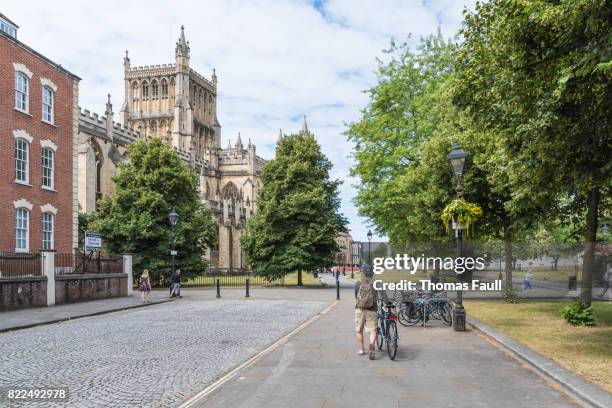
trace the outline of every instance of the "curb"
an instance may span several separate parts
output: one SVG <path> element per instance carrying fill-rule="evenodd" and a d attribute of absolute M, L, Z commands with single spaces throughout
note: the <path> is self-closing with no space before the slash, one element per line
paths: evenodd
<path fill-rule="evenodd" d="M 174 301 L 170 299 L 155 302 L 121 307 L 119 308 L 99 311 L 97 312 L 74 316 L 70 316 L 68 317 L 41 322 L 1 329 L 0 328 L 0 333 L 15 331 L 36 327 L 41 326 L 53 324 L 76 319 L 106 314 L 121 311 L 138 308 L 155 305 L 161 304 Z"/>
<path fill-rule="evenodd" d="M 551 359 L 508 337 L 490 326 L 475 319 L 470 316 L 466 316 L 467 323 L 476 330 L 495 342 L 514 355 L 527 362 L 538 371 L 556 382 L 568 392 L 590 407 L 603 408 L 612 407 L 612 394 L 601 388 L 585 380 L 576 374 L 562 367 Z"/>

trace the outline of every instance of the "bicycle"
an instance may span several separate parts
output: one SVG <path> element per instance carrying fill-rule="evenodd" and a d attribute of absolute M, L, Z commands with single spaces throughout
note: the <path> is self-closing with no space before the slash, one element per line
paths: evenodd
<path fill-rule="evenodd" d="M 449 327 L 452 323 L 452 306 L 450 301 L 444 292 L 433 293 L 427 294 L 421 290 L 416 292 L 404 295 L 402 298 L 399 315 L 398 314 L 400 324 L 407 326 L 413 326 L 420 322 L 425 326 L 430 317 L 441 321 Z"/>
<path fill-rule="evenodd" d="M 382 350 L 384 344 L 386 343 L 387 351 L 390 359 L 395 361 L 398 345 L 398 340 L 397 323 L 398 317 L 394 311 L 396 307 L 392 302 L 388 302 L 385 304 L 379 301 L 380 305 L 378 311 L 377 321 L 376 338 L 377 345 L 379 350 Z"/>

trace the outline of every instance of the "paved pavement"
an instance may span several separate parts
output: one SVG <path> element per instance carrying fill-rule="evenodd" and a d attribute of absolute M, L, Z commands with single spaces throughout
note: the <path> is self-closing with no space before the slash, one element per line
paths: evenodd
<path fill-rule="evenodd" d="M 104 313 L 104 312 L 134 307 L 142 305 L 139 292 L 131 296 L 89 301 L 46 307 L 29 308 L 11 311 L 0 312 L 0 333 L 8 330 L 66 320 L 82 316 Z M 168 300 L 168 293 L 166 290 L 160 291 L 151 291 L 150 299 L 152 303 L 158 303 Z"/>
<path fill-rule="evenodd" d="M 0 390 L 12 387 L 68 387 L 70 402 L 46 404 L 32 402 L 19 405 L 4 402 L 5 406 L 43 407 L 175 407 L 225 372 L 239 364 L 329 305 L 326 301 L 304 301 L 295 296 L 290 300 L 285 299 L 251 300 L 214 299 L 213 291 L 185 291 L 183 299 L 171 302 L 0 334 Z M 308 295 L 323 298 L 325 293 Z M 273 298 L 279 291 L 273 291 L 268 294 Z"/>
<path fill-rule="evenodd" d="M 64 386 L 69 388 L 70 402 L 62 405 L 27 403 L 18 406 L 123 407 L 176 407 L 203 389 L 224 373 L 251 357 L 310 317 L 318 313 L 335 300 L 335 289 L 251 288 L 251 299 L 245 300 L 243 288 L 221 288 L 222 299 L 216 299 L 214 290 L 183 290 L 184 298 L 177 301 L 0 334 L 0 389 L 13 386 Z M 341 278 L 341 301 L 329 312 L 298 333 L 282 346 L 265 355 L 198 402 L 200 407 L 378 407 L 540 407 L 575 407 L 577 403 L 553 387 L 540 375 L 493 345 L 475 332 L 454 332 L 450 328 L 432 324 L 425 328 L 400 328 L 400 347 L 396 361 L 390 361 L 383 351 L 375 362 L 357 354 L 353 330 L 353 281 Z M 328 274 L 321 278 L 327 285 L 335 286 L 335 279 Z"/>
<path fill-rule="evenodd" d="M 367 356 L 358 356 L 353 327 L 354 300 L 347 295 L 332 310 L 294 336 L 281 347 L 259 359 L 255 364 L 243 370 L 194 405 L 198 407 L 238 408 L 309 407 L 395 407 L 454 407 L 539 408 L 576 407 L 577 403 L 552 386 L 539 374 L 495 346 L 475 332 L 455 332 L 444 326 L 400 328 L 400 346 L 396 361 L 391 361 L 384 352 L 379 352 L 376 361 L 369 361 Z"/>

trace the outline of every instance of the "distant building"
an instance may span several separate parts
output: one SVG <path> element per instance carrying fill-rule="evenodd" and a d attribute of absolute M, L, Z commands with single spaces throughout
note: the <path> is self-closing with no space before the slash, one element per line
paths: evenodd
<path fill-rule="evenodd" d="M 340 248 L 340 252 L 336 253 L 335 258 L 335 263 L 338 265 L 351 265 L 353 258 L 353 243 L 352 236 L 348 233 L 339 233 L 336 237 L 336 242 Z"/>
<path fill-rule="evenodd" d="M 0 252 L 34 252 L 44 249 L 54 249 L 60 252 L 69 253 L 77 246 L 78 220 L 78 209 L 75 147 L 77 143 L 78 103 L 78 86 L 80 78 L 18 40 L 17 35 L 18 26 L 0 13 L 0 147 Z"/>
<path fill-rule="evenodd" d="M 353 241 L 352 248 L 353 246 L 352 255 L 352 261 L 354 265 L 360 265 L 363 261 L 362 242 L 357 241 Z"/>

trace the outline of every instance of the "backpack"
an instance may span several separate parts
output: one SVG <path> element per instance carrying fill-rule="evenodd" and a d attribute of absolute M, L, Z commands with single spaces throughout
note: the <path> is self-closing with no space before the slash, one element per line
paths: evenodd
<path fill-rule="evenodd" d="M 370 280 L 369 282 L 361 281 L 358 291 L 356 303 L 356 307 L 360 309 L 367 309 L 371 308 L 374 304 L 373 284 Z"/>

